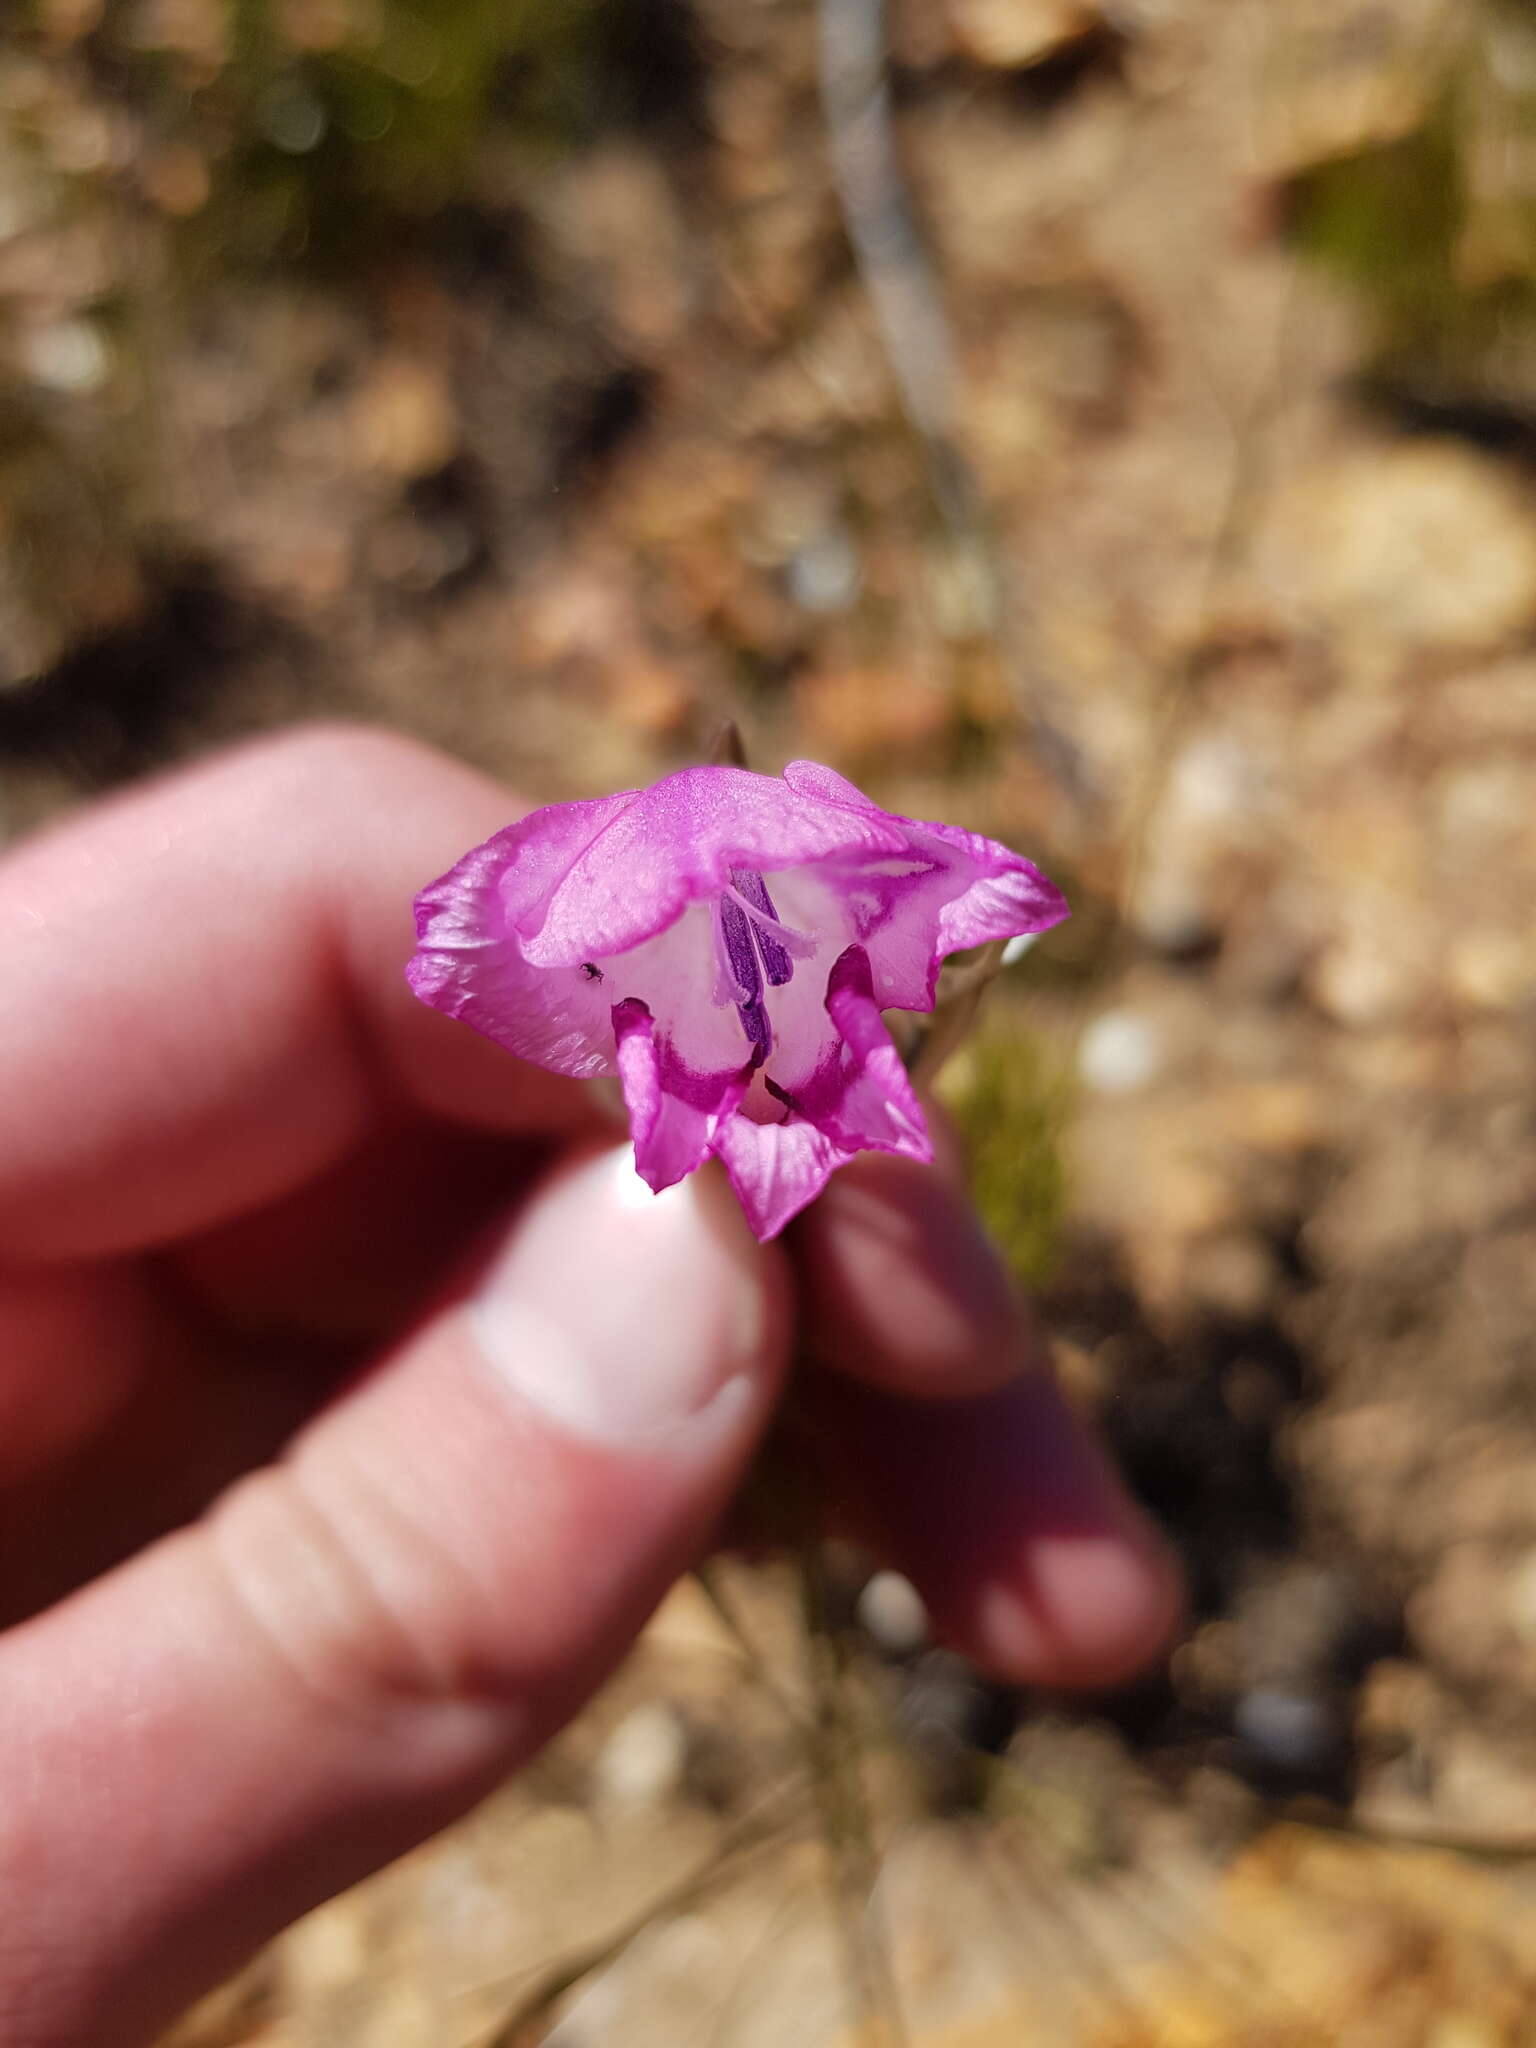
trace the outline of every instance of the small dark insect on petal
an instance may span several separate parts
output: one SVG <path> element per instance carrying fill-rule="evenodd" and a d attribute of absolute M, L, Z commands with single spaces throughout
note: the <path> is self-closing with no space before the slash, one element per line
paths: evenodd
<path fill-rule="evenodd" d="M 602 970 L 593 963 L 589 962 L 582 962 L 580 971 L 589 981 L 600 982 L 604 979 Z"/>

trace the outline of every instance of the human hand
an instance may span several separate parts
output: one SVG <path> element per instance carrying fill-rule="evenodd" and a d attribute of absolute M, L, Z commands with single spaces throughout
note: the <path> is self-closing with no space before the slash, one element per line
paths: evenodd
<path fill-rule="evenodd" d="M 639 1184 L 591 1092 L 524 1065 L 411 1000 L 402 978 L 413 890 L 507 818 L 507 798 L 479 775 L 393 737 L 327 729 L 265 743 L 104 805 L 0 862 L 0 1580 L 0 1932 L 0 2037 L 12 2048 L 126 2048 L 155 2031 L 290 1919 L 452 1820 L 534 1752 L 617 1662 L 666 1586 L 707 1546 L 780 1394 L 792 1339 L 823 1363 L 808 1384 L 832 1495 L 920 1586 L 945 1637 L 1006 1676 L 1048 1684 L 1099 1683 L 1130 1673 L 1159 1647 L 1179 1598 L 1167 1558 L 1049 1382 L 969 1210 L 940 1173 L 877 1157 L 845 1170 L 781 1247 L 758 1247 L 707 1174 L 655 1198 Z"/>

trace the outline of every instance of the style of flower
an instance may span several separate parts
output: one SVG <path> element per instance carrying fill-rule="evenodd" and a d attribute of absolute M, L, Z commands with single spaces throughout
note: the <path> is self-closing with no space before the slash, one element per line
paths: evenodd
<path fill-rule="evenodd" d="M 658 1192 L 718 1156 L 756 1233 L 766 1240 L 817 1195 L 835 1169 L 866 1148 L 931 1159 L 924 1114 L 880 1012 L 932 1010 L 941 961 L 951 952 L 1046 929 L 1067 915 L 1063 896 L 1033 865 L 997 843 L 961 830 L 886 813 L 831 769 L 799 760 L 777 778 L 730 766 L 690 767 L 640 791 L 539 809 L 477 848 L 416 900 L 419 947 L 407 975 L 420 1000 L 467 1023 L 524 1059 L 578 1079 L 617 1075 L 632 1124 L 637 1171 Z"/>

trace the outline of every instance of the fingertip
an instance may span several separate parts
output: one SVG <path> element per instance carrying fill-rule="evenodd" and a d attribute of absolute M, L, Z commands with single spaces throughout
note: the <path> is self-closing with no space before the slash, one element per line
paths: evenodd
<path fill-rule="evenodd" d="M 560 1429 L 600 1445 L 634 1451 L 649 1440 L 676 1433 L 731 1388 L 750 1392 L 750 1411 L 760 1424 L 786 1370 L 789 1345 L 788 1287 L 780 1255 L 756 1242 L 717 1170 L 704 1170 L 656 1194 L 638 1177 L 630 1145 L 587 1152 L 564 1162 L 537 1188 L 500 1253 L 481 1276 L 466 1309 L 480 1346 L 498 1379 Z"/>
<path fill-rule="evenodd" d="M 972 1206 L 948 1173 L 901 1157 L 874 1153 L 861 1156 L 836 1175 L 795 1234 L 794 1243 L 815 1354 L 823 1365 L 874 1386 L 917 1397 L 961 1397 L 1000 1388 L 1017 1375 L 1033 1350 L 1025 1308 Z"/>
<path fill-rule="evenodd" d="M 973 1409 L 952 1454 L 952 1544 L 930 1567 L 939 1624 L 951 1641 L 985 1667 L 1020 1684 L 1094 1690 L 1122 1683 L 1148 1667 L 1169 1644 L 1184 1603 L 1179 1570 L 1163 1538 L 1129 1493 L 1089 1425 L 1072 1409 L 1050 1373 L 1041 1370 Z"/>
<path fill-rule="evenodd" d="M 1066 1689 L 1103 1689 L 1126 1682 L 1149 1668 L 1173 1641 L 1184 1608 L 1181 1573 L 1168 1550 L 1148 1527 L 1081 1537 L 1040 1540 L 1012 1571 L 981 1582 L 967 1614 L 950 1617 L 949 1636 L 983 1667 L 1015 1683 Z"/>
<path fill-rule="evenodd" d="M 1048 1687 L 1102 1687 L 1123 1681 L 1152 1662 L 1174 1633 L 1183 1606 L 1179 1570 L 1163 1540 L 1128 1493 L 1086 1423 L 1072 1411 L 1048 1372 L 1038 1369 L 985 1396 L 939 1403 L 907 1401 L 827 1379 L 819 1391 L 828 1479 L 858 1527 L 919 1589 L 940 1639 L 1011 1682 Z"/>

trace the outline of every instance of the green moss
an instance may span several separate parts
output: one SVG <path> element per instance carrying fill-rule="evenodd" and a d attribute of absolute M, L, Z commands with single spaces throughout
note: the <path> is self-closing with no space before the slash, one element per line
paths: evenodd
<path fill-rule="evenodd" d="M 182 255 L 197 270 L 294 261 L 321 269 L 354 266 L 471 190 L 476 154 L 494 117 L 511 123 L 523 140 L 558 140 L 561 123 L 578 100 L 595 20 L 612 0 L 355 0 L 306 32 L 304 9 L 274 0 L 235 0 L 209 14 L 221 30 L 200 53 L 145 47 L 135 32 L 135 6 L 112 0 L 92 44 L 117 93 L 141 118 L 151 149 L 179 145 L 195 152 L 209 174 L 208 201 L 177 226 Z"/>
<path fill-rule="evenodd" d="M 948 1067 L 939 1090 L 960 1128 L 969 1158 L 974 1195 L 983 1218 L 1021 1282 L 1034 1286 L 1048 1278 L 1055 1265 L 1067 1202 L 1067 1186 L 1061 1144 L 1071 1093 L 1058 1061 L 1028 1031 L 1019 1016 L 998 1003 L 979 1036 Z"/>
<path fill-rule="evenodd" d="M 1455 255 L 1465 227 L 1467 199 L 1459 143 L 1458 97 L 1447 91 L 1422 127 L 1402 139 L 1320 165 L 1298 179 L 1293 195 L 1295 232 L 1301 249 L 1372 296 L 1393 328 L 1435 329 L 1450 315 L 1456 296 Z"/>
<path fill-rule="evenodd" d="M 1352 285 L 1375 312 L 1377 367 L 1481 380 L 1496 355 L 1536 328 L 1536 201 L 1520 168 L 1536 141 L 1536 92 L 1527 83 L 1530 65 L 1495 61 L 1495 43 L 1516 37 L 1526 58 L 1536 58 L 1536 33 L 1527 10 L 1485 0 L 1466 16 L 1465 32 L 1443 57 L 1420 123 L 1405 135 L 1320 164 L 1293 179 L 1290 191 L 1292 236 L 1302 252 Z M 1490 176 L 1491 163 L 1511 166 L 1503 181 Z"/>

